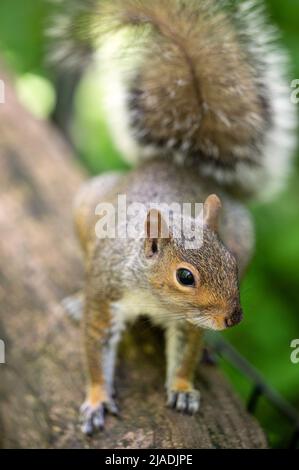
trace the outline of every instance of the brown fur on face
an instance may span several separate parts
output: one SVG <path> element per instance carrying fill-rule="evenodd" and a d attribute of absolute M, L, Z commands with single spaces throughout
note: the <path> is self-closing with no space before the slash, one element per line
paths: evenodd
<path fill-rule="evenodd" d="M 149 277 L 150 284 L 162 301 L 171 310 L 179 311 L 192 323 L 218 330 L 224 329 L 240 322 L 242 317 L 239 289 L 237 264 L 235 259 L 222 243 L 216 234 L 208 228 L 204 228 L 204 244 L 199 250 L 186 250 L 176 239 L 169 239 L 167 244 L 163 242 L 157 255 L 158 262 L 154 264 Z M 194 287 L 182 286 L 176 278 L 177 270 L 184 267 L 192 272 L 196 281 Z"/>

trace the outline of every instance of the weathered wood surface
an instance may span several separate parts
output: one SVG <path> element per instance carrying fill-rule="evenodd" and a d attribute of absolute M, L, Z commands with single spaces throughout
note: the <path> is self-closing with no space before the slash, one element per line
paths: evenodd
<path fill-rule="evenodd" d="M 0 446 L 7 448 L 227 448 L 261 448 L 266 446 L 265 437 L 256 422 L 247 414 L 227 383 L 215 367 L 204 366 L 200 373 L 199 382 L 202 393 L 202 410 L 195 418 L 181 415 L 165 408 L 164 383 L 164 359 L 160 341 L 146 323 L 138 328 L 138 335 L 130 333 L 125 339 L 119 364 L 117 386 L 122 419 L 108 418 L 106 431 L 90 439 L 81 436 L 78 423 L 78 408 L 84 397 L 84 391 L 79 328 L 67 319 L 60 306 L 60 301 L 79 287 L 83 277 L 79 250 L 72 232 L 71 213 L 72 198 L 84 177 L 66 145 L 56 131 L 47 124 L 36 120 L 19 105 L 12 90 L 0 71 L 0 77 L 6 81 L 6 104 L 0 106 L 0 336 L 6 343 L 6 365 L 0 365 Z"/>

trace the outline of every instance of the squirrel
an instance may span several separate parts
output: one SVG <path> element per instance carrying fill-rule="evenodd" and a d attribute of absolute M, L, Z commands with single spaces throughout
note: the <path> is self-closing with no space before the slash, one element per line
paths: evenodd
<path fill-rule="evenodd" d="M 127 322 L 145 314 L 165 330 L 167 371 L 166 376 L 167 405 L 177 410 L 192 414 L 199 410 L 200 394 L 194 385 L 194 376 L 203 347 L 203 329 L 223 330 L 238 324 L 242 318 L 239 284 L 253 253 L 255 243 L 253 222 L 244 202 L 253 198 L 265 198 L 279 190 L 288 176 L 295 142 L 294 132 L 296 121 L 284 75 L 288 58 L 276 44 L 277 29 L 269 25 L 261 2 L 225 0 L 85 0 L 57 22 L 55 34 L 65 39 L 58 53 L 84 67 L 92 56 L 99 65 L 99 79 L 107 97 L 112 135 L 124 156 L 138 166 L 127 174 L 109 173 L 96 177 L 84 185 L 76 198 L 74 214 L 76 229 L 84 254 L 86 273 L 84 295 L 67 301 L 69 309 L 83 315 L 83 332 L 88 381 L 87 397 L 81 409 L 83 433 L 90 434 L 104 427 L 106 411 L 116 414 L 118 410 L 114 398 L 114 373 L 118 342 Z M 101 202 L 117 207 L 119 195 L 125 195 L 127 204 L 141 204 L 146 208 L 138 220 L 144 229 L 142 237 L 98 237 L 95 228 L 99 219 L 96 209 Z M 191 216 L 192 224 L 202 230 L 202 244 L 195 248 L 186 248 L 184 237 L 177 237 L 169 225 L 168 214 L 152 205 L 174 203 L 204 203 L 201 216 Z M 173 211 L 172 217 L 184 223 L 184 216 Z"/>

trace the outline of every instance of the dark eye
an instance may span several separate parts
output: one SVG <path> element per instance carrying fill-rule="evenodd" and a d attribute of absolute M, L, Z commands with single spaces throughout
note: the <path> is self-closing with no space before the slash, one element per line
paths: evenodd
<path fill-rule="evenodd" d="M 178 282 L 184 286 L 194 287 L 195 285 L 195 281 L 194 276 L 190 270 L 186 269 L 179 269 L 177 272 L 177 278 Z"/>

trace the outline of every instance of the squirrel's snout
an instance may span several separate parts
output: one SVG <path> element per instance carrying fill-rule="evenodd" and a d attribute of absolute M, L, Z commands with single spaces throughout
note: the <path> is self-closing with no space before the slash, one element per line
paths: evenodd
<path fill-rule="evenodd" d="M 237 308 L 236 308 L 230 316 L 225 319 L 225 324 L 227 328 L 233 327 L 241 322 L 243 318 L 243 312 L 241 308 L 239 307 Z"/>

